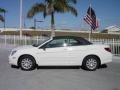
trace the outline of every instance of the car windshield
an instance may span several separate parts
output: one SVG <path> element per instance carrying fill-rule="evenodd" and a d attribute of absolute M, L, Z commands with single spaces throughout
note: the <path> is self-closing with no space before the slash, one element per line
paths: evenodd
<path fill-rule="evenodd" d="M 51 39 L 49 38 L 48 38 L 44 40 L 39 40 L 39 43 L 38 44 L 36 43 L 31 46 L 37 47 L 49 40 Z"/>

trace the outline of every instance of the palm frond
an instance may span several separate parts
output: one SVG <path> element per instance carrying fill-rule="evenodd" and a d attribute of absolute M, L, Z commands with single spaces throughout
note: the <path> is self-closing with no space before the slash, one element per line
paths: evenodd
<path fill-rule="evenodd" d="M 62 12 L 60 13 L 66 12 L 66 5 L 67 7 L 66 2 L 59 2 L 59 0 L 58 1 L 57 3 L 56 1 L 56 4 L 54 6 L 55 11 L 58 12 Z"/>
<path fill-rule="evenodd" d="M 0 17 L 0 21 L 4 22 L 4 18 L 1 14 Z"/>
<path fill-rule="evenodd" d="M 78 15 L 77 11 L 74 7 L 70 6 L 68 6 L 68 11 L 75 15 L 76 17 Z"/>
<path fill-rule="evenodd" d="M 77 0 L 66 0 L 66 2 L 71 3 L 72 3 L 76 4 L 77 2 Z"/>
<path fill-rule="evenodd" d="M 42 3 L 38 4 L 38 3 L 34 5 L 33 6 L 28 12 L 27 16 L 28 18 L 32 18 L 34 15 L 40 12 L 43 12 L 44 13 L 46 9 L 46 8 L 45 4 Z"/>
<path fill-rule="evenodd" d="M 1 8 L 0 9 L 0 13 L 5 13 L 7 11 L 5 9 Z"/>
<path fill-rule="evenodd" d="M 55 11 L 59 13 L 60 12 L 61 13 L 70 12 L 76 16 L 77 16 L 77 10 L 72 6 L 65 2 L 60 2 L 62 3 L 57 3 L 54 5 Z"/>

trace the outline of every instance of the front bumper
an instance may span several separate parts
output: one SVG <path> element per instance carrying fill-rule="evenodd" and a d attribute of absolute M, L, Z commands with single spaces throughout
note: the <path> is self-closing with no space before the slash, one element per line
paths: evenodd
<path fill-rule="evenodd" d="M 18 66 L 18 65 L 17 61 L 18 63 L 17 57 L 13 56 L 9 56 L 9 60 L 8 60 L 10 65 L 13 65 Z"/>

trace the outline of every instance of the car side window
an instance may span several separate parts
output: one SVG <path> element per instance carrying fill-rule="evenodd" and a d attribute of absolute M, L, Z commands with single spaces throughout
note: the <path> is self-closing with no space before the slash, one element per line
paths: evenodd
<path fill-rule="evenodd" d="M 89 45 L 93 43 L 91 43 L 85 39 L 82 38 L 80 39 L 79 40 L 80 45 Z"/>
<path fill-rule="evenodd" d="M 68 39 L 68 46 L 76 46 L 81 45 L 78 43 L 80 42 L 74 39 Z"/>
<path fill-rule="evenodd" d="M 56 39 L 54 40 L 53 40 L 46 45 L 46 46 L 44 47 L 49 48 L 62 47 L 68 46 L 67 45 L 67 40 L 65 39 Z"/>

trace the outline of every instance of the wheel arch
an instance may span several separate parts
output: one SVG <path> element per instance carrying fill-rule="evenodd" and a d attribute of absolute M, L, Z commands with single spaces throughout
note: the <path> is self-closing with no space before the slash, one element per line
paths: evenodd
<path fill-rule="evenodd" d="M 36 61 L 36 60 L 32 55 L 28 54 L 22 54 L 24 55 L 20 55 L 18 59 L 18 63 L 17 61 L 18 67 L 20 62 L 20 61 L 22 57 L 26 56 L 31 57 L 33 58 L 36 64 L 37 64 Z"/>
<path fill-rule="evenodd" d="M 90 56 L 96 57 L 99 63 L 99 67 L 101 64 L 101 60 L 99 56 L 94 54 L 91 54 L 86 56 L 83 58 L 82 65 L 85 59 L 86 58 Z"/>

